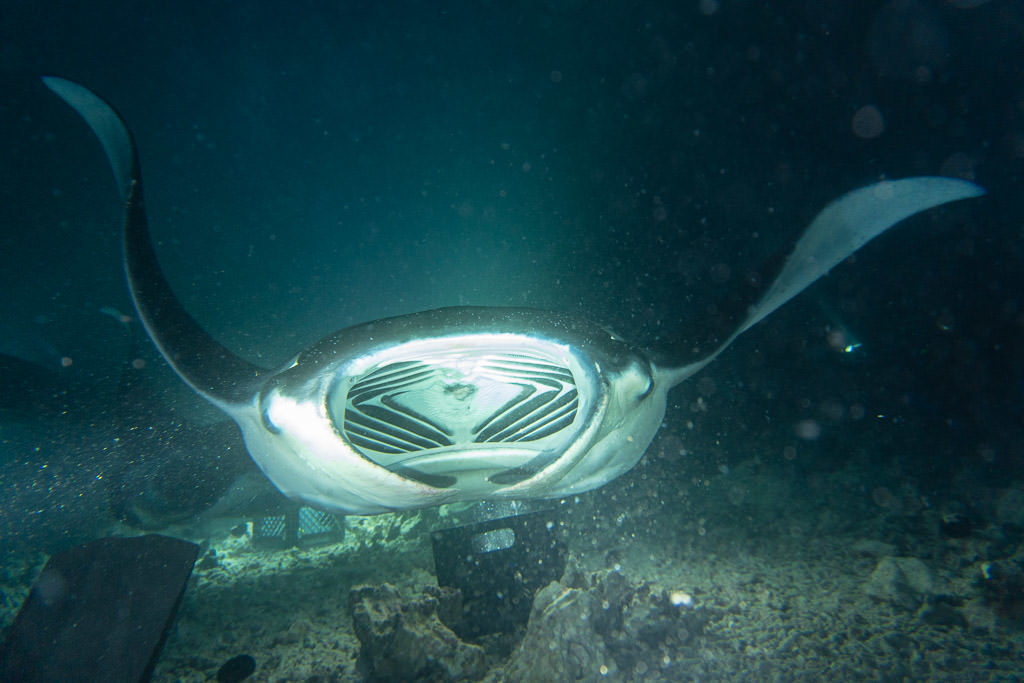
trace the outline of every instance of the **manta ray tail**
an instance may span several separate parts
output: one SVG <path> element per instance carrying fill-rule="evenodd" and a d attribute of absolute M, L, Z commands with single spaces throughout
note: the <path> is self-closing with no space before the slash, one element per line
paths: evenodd
<path fill-rule="evenodd" d="M 696 362 L 659 368 L 671 385 L 677 384 L 706 366 L 739 336 L 806 288 L 869 241 L 899 222 L 919 212 L 950 202 L 984 194 L 984 189 L 967 181 L 941 177 L 915 177 L 894 181 L 885 181 L 852 191 L 831 203 L 820 212 L 799 240 L 776 279 L 756 305 L 751 308 L 741 325 L 710 355 Z"/>
<path fill-rule="evenodd" d="M 123 120 L 112 107 L 85 87 L 64 79 L 50 76 L 43 79 L 44 84 L 75 110 L 87 123 L 99 139 L 114 173 L 117 186 L 126 204 L 122 238 L 125 270 L 130 290 L 141 321 L 151 338 L 174 370 L 201 395 L 222 406 L 239 403 L 251 397 L 251 383 L 264 370 L 235 355 L 211 337 L 189 314 L 175 296 L 160 267 L 151 241 L 144 204 L 139 159 L 132 136 Z"/>

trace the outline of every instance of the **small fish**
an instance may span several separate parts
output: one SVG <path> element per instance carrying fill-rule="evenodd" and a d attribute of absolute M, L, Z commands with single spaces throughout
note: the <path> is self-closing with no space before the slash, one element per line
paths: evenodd
<path fill-rule="evenodd" d="M 117 309 L 111 306 L 103 306 L 98 309 L 99 313 L 109 316 L 121 323 L 127 325 L 132 322 L 133 318 L 130 316 L 121 312 Z"/>

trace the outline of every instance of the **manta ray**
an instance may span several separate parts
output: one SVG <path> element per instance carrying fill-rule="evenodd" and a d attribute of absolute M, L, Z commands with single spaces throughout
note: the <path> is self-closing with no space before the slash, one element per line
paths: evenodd
<path fill-rule="evenodd" d="M 298 353 L 280 368 L 264 368 L 248 362 L 220 344 L 183 307 L 163 274 L 148 229 L 138 151 L 126 123 L 109 104 L 80 84 L 49 76 L 43 82 L 81 116 L 100 140 L 125 205 L 122 233 L 124 270 L 138 316 L 160 353 L 183 381 L 236 422 L 253 461 L 283 494 L 305 504 L 338 513 L 369 514 L 470 501 L 562 498 L 600 487 L 631 469 L 640 459 L 664 420 L 668 391 L 704 368 L 741 335 L 879 234 L 907 217 L 939 205 L 985 193 L 969 181 L 942 177 L 917 177 L 880 182 L 852 191 L 827 205 L 804 231 L 773 281 L 733 333 L 704 357 L 693 361 L 681 347 L 649 349 L 636 346 L 592 322 L 564 313 L 522 308 L 458 306 L 376 320 L 340 330 Z"/>

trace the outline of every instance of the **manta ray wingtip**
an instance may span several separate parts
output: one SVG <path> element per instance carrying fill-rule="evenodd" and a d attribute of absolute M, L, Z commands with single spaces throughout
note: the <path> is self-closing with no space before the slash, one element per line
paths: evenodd
<path fill-rule="evenodd" d="M 84 119 L 100 141 L 113 171 L 118 190 L 123 200 L 128 196 L 135 173 L 135 147 L 131 134 L 123 120 L 113 107 L 86 87 L 75 82 L 56 76 L 44 76 L 40 78 L 45 86 L 61 98 Z"/>

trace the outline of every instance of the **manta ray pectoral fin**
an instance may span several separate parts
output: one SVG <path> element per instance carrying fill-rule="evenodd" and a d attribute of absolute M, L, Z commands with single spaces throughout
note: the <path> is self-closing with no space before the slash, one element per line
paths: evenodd
<path fill-rule="evenodd" d="M 914 177 L 895 181 L 884 181 L 852 191 L 829 204 L 816 217 L 799 240 L 776 279 L 735 332 L 709 356 L 690 364 L 660 369 L 671 385 L 677 384 L 706 366 L 739 336 L 806 288 L 869 241 L 901 221 L 917 213 L 952 201 L 979 196 L 985 193 L 984 189 L 968 181 L 941 177 Z"/>
<path fill-rule="evenodd" d="M 200 394 L 221 408 L 228 409 L 231 405 L 244 403 L 251 398 L 254 384 L 262 369 L 235 355 L 210 336 L 184 308 L 175 295 L 159 265 L 149 232 L 143 196 L 140 166 L 132 135 L 119 114 L 101 98 L 79 84 L 57 77 L 43 77 L 44 84 L 67 103 L 83 118 L 99 139 L 114 173 L 118 188 L 125 203 L 125 214 L 122 234 L 124 263 L 128 283 L 140 320 L 165 359 L 182 379 Z"/>
<path fill-rule="evenodd" d="M 85 87 L 65 79 L 52 76 L 47 76 L 42 78 L 45 85 L 74 109 L 87 123 L 99 139 L 114 173 L 116 183 L 122 199 L 128 199 L 134 171 L 135 157 L 134 145 L 130 134 L 120 118 L 106 102 Z"/>

